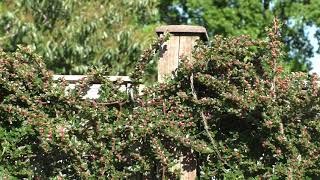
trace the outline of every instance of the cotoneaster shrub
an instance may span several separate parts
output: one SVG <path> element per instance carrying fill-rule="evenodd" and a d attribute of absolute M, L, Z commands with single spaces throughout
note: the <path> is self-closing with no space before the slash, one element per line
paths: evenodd
<path fill-rule="evenodd" d="M 78 83 L 75 90 L 68 90 L 66 81 L 53 82 L 50 74 L 46 69 L 41 59 L 24 47 L 13 53 L 1 52 L 0 63 L 0 174 L 2 178 L 53 178 L 62 179 L 115 178 L 144 178 L 153 179 L 166 178 L 175 179 L 179 177 L 178 159 L 186 152 L 192 152 L 198 164 L 198 176 L 202 179 L 213 177 L 220 179 L 246 179 L 250 178 L 271 179 L 291 179 L 312 178 L 320 175 L 319 149 L 320 137 L 320 102 L 317 76 L 300 73 L 288 73 L 281 66 L 281 44 L 278 40 L 279 29 L 276 22 L 274 27 L 266 39 L 254 40 L 246 36 L 230 38 L 215 37 L 211 46 L 200 44 L 195 48 L 192 59 L 182 58 L 179 69 L 174 74 L 174 78 L 163 83 L 145 89 L 143 95 L 135 94 L 131 96 L 117 89 L 122 82 L 114 83 L 108 82 L 104 77 L 106 69 L 102 68 L 92 70 L 88 78 Z M 153 55 L 164 39 L 159 39 L 151 48 L 145 51 L 131 76 L 134 86 L 143 78 L 143 72 Z M 101 82 L 100 98 L 96 100 L 87 100 L 82 98 L 91 82 Z"/>

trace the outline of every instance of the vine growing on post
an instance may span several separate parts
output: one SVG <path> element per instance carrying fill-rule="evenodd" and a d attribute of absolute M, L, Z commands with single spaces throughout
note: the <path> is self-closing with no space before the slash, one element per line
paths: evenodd
<path fill-rule="evenodd" d="M 278 40 L 279 23 L 275 21 L 274 29 L 268 32 L 268 38 L 255 40 L 247 36 L 224 38 L 216 35 L 210 47 L 199 42 L 193 53 L 194 60 L 182 59 L 179 68 L 171 80 L 145 88 L 142 94 L 135 94 L 133 102 L 128 93 L 119 90 L 120 82 L 113 83 L 104 78 L 105 69 L 93 69 L 87 79 L 78 82 L 75 89 L 68 89 L 68 83 L 62 79 L 57 82 L 53 81 L 51 73 L 47 71 L 41 58 L 26 48 L 21 47 L 17 52 L 0 52 L 0 178 L 51 178 L 64 179 L 95 178 L 100 177 L 114 179 L 122 178 L 177 179 L 181 171 L 177 165 L 181 150 L 190 150 L 197 155 L 198 174 L 199 178 L 207 179 L 211 177 L 230 179 L 265 178 L 281 178 L 295 179 L 319 177 L 320 115 L 320 104 L 318 80 L 317 76 L 297 72 L 291 73 L 284 71 L 282 67 L 281 44 Z M 134 85 L 140 82 L 143 72 L 155 51 L 165 39 L 159 39 L 152 48 L 144 53 L 131 76 Z M 100 96 L 97 100 L 83 99 L 91 83 L 97 81 L 101 83 Z"/>

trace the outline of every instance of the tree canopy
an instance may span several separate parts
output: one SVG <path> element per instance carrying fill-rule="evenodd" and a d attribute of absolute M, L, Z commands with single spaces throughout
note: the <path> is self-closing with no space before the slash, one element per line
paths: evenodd
<path fill-rule="evenodd" d="M 281 33 L 282 40 L 285 44 L 285 52 L 287 52 L 287 56 L 286 60 L 291 63 L 289 66 L 291 70 L 306 70 L 311 68 L 309 58 L 313 57 L 315 51 L 308 37 L 308 28 L 314 25 L 317 29 L 316 37 L 320 43 L 320 35 L 320 19 L 320 1 L 316 0 L 214 0 L 162 0 L 159 6 L 160 16 L 161 20 L 169 24 L 193 24 L 202 25 L 207 28 L 209 35 L 217 35 L 230 36 L 246 34 L 256 38 L 264 36 L 265 27 L 269 26 L 275 15 L 283 24 Z"/>
<path fill-rule="evenodd" d="M 141 53 L 143 45 L 149 38 L 145 38 L 153 35 L 153 24 L 156 13 L 156 0 L 140 0 L 136 1 L 124 0 L 96 0 L 92 1 L 76 0 L 46 0 L 42 1 L 36 0 L 18 0 L 16 1 L 0 1 L 0 47 L 8 51 L 12 51 L 16 49 L 18 44 L 28 45 L 42 55 L 46 61 L 47 67 L 57 73 L 72 74 L 85 73 L 89 65 L 108 65 L 113 75 L 126 75 Z"/>
<path fill-rule="evenodd" d="M 132 72 L 133 63 L 138 59 L 143 49 L 154 34 L 154 30 L 157 24 L 191 24 L 202 25 L 206 27 L 210 36 L 217 35 L 230 36 L 247 34 L 254 38 L 260 38 L 264 36 L 266 27 L 270 25 L 274 16 L 278 17 L 283 24 L 281 35 L 284 46 L 289 69 L 294 70 L 309 70 L 311 67 L 308 59 L 312 57 L 315 51 L 308 37 L 308 28 L 312 26 L 318 28 L 314 38 L 320 39 L 319 21 L 320 11 L 320 1 L 314 0 L 210 0 L 137 0 L 133 1 L 127 0 L 95 0 L 91 1 L 77 0 L 58 0 L 54 1 L 46 0 L 42 1 L 36 0 L 18 0 L 14 1 L 2 0 L 0 4 L 0 47 L 5 50 L 14 51 L 18 44 L 30 45 L 38 53 L 44 57 L 47 67 L 57 73 L 70 74 L 81 74 L 87 71 L 88 67 L 92 65 L 110 65 L 110 74 L 117 75 L 126 75 Z"/>

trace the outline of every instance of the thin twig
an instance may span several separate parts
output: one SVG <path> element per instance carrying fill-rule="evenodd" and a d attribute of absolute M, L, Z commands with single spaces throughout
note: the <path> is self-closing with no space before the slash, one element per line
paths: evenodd
<path fill-rule="evenodd" d="M 125 101 L 121 101 L 107 102 L 103 103 L 102 101 L 100 104 L 100 102 L 96 104 L 101 105 L 107 106 L 110 105 L 117 105 L 122 106 L 130 101 L 127 100 Z"/>
<path fill-rule="evenodd" d="M 204 114 L 203 110 L 202 109 L 200 113 L 201 115 L 203 124 L 206 132 L 210 140 L 213 147 L 214 147 L 214 151 L 215 151 L 219 159 L 220 160 L 224 162 L 225 164 L 225 160 L 222 157 L 220 153 L 217 148 L 215 140 L 214 140 L 209 131 L 209 128 L 207 123 L 207 119 L 205 115 Z M 199 100 L 198 99 L 194 86 L 194 77 L 193 72 L 190 77 L 190 83 L 193 97 L 195 100 Z"/>

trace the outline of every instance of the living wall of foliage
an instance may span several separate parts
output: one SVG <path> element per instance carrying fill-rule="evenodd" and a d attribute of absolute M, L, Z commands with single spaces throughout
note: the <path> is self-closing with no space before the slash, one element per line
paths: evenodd
<path fill-rule="evenodd" d="M 53 82 L 51 73 L 47 71 L 41 57 L 22 47 L 14 53 L 0 51 L 0 177 L 9 179 L 14 178 L 53 178 L 57 179 L 104 178 L 136 177 L 155 178 L 175 178 L 179 176 L 178 160 L 184 152 L 192 152 L 198 164 L 197 175 L 205 180 L 211 177 L 230 179 L 229 178 L 247 179 L 252 178 L 293 179 L 312 178 L 320 175 L 320 97 L 317 76 L 300 73 L 286 73 L 281 66 L 282 58 L 282 47 L 278 39 L 279 29 L 277 24 L 264 39 L 254 40 L 246 36 L 227 38 L 216 36 L 210 46 L 199 43 L 193 52 L 193 59 L 183 58 L 172 80 L 145 89 L 143 96 L 136 93 L 132 96 L 117 90 L 122 82 L 112 83 L 103 78 L 108 68 L 92 69 L 87 79 L 80 81 L 74 90 L 67 89 L 67 82 L 62 79 L 57 82 Z M 165 39 L 161 38 L 145 51 L 131 76 L 134 86 L 143 79 L 144 71 L 152 57 Z M 92 81 L 101 83 L 100 98 L 96 100 L 82 99 Z"/>

